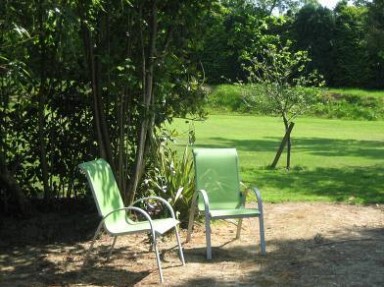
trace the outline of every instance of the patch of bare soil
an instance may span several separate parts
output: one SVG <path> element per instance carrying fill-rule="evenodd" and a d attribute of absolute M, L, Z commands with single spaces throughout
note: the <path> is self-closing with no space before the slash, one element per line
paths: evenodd
<path fill-rule="evenodd" d="M 248 219 L 244 221 L 241 239 L 235 240 L 236 227 L 231 222 L 216 222 L 212 228 L 213 259 L 209 262 L 205 257 L 205 236 L 203 224 L 196 224 L 191 242 L 183 244 L 186 265 L 182 267 L 177 254 L 176 241 L 172 233 L 159 242 L 165 281 L 164 286 L 346 286 L 384 286 L 384 206 L 372 206 L 366 207 L 336 204 L 312 203 L 283 203 L 281 204 L 265 204 L 265 215 L 267 255 L 261 257 L 260 252 L 257 219 Z M 144 234 L 120 237 L 109 261 L 105 260 L 111 239 L 105 235 L 99 239 L 89 264 L 83 267 L 83 259 L 90 242 L 91 234 L 96 228 L 97 222 L 93 216 L 73 214 L 66 217 L 45 216 L 45 219 L 33 219 L 16 222 L 10 219 L 3 219 L 0 231 L 0 286 L 155 286 L 160 283 L 154 253 L 149 251 L 148 237 Z M 181 230 L 182 242 L 186 239 L 186 230 Z"/>

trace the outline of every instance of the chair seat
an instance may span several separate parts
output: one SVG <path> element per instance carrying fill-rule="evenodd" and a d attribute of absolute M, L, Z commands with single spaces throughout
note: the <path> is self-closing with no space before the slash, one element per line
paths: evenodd
<path fill-rule="evenodd" d="M 258 209 L 254 208 L 239 208 L 237 209 L 226 209 L 214 210 L 210 210 L 210 217 L 214 219 L 235 218 L 253 217 L 257 217 L 260 216 L 260 212 Z"/>
<path fill-rule="evenodd" d="M 131 223 L 124 221 L 120 221 L 118 222 L 109 224 L 106 228 L 109 233 L 113 235 L 119 235 L 140 232 L 142 232 L 146 230 L 151 231 L 150 225 L 148 221 L 142 221 Z M 154 227 L 156 233 L 161 235 L 178 225 L 179 221 L 173 218 L 166 218 L 164 219 L 156 219 L 152 220 Z"/>

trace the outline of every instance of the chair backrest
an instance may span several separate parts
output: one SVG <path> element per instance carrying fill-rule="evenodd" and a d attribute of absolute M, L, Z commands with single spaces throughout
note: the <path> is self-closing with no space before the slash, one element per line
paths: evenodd
<path fill-rule="evenodd" d="M 237 208 L 241 205 L 240 183 L 237 152 L 235 148 L 193 148 L 193 153 L 195 172 L 195 177 L 196 189 L 199 190 L 203 189 L 208 193 L 210 208 L 213 209 L 230 209 Z M 200 196 L 198 204 L 200 210 L 204 209 L 203 199 Z"/>
<path fill-rule="evenodd" d="M 79 164 L 80 169 L 86 174 L 98 211 L 100 216 L 104 217 L 106 215 L 110 212 L 116 209 L 123 208 L 124 206 L 118 186 L 111 168 L 109 164 L 103 159 L 97 159 L 97 160 L 86 162 Z M 117 212 L 110 216 L 108 218 L 105 224 L 118 222 L 118 221 L 126 219 L 126 215 L 125 211 L 120 211 L 122 212 Z"/>

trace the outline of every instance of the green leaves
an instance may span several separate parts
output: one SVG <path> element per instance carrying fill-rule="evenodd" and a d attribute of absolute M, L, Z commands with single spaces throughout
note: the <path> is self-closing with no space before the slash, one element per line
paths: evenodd
<path fill-rule="evenodd" d="M 194 138 L 194 131 L 192 126 L 190 126 L 189 135 L 189 141 L 185 147 L 182 155 L 177 154 L 177 152 L 170 147 L 169 143 L 173 141 L 173 137 L 176 136 L 175 131 L 161 130 L 161 132 L 157 139 L 155 159 L 153 168 L 149 170 L 149 172 L 145 181 L 147 189 L 151 190 L 151 192 L 166 199 L 174 208 L 177 213 L 180 220 L 185 223 L 188 219 L 190 205 L 195 187 L 194 182 L 194 175 L 192 156 L 190 149 L 190 145 L 193 144 Z"/>
<path fill-rule="evenodd" d="M 248 81 L 251 83 L 258 83 L 264 91 L 263 94 L 267 98 L 274 113 L 282 118 L 286 132 L 291 130 L 289 128 L 293 119 L 304 112 L 308 107 L 311 102 L 311 94 L 307 93 L 303 87 L 317 84 L 319 82 L 315 74 L 306 71 L 306 66 L 310 61 L 307 51 L 293 51 L 291 47 L 292 43 L 289 41 L 282 43 L 278 37 L 276 43 L 266 43 L 261 53 L 256 55 L 251 61 L 251 64 L 245 68 L 249 73 Z M 287 141 L 281 143 L 287 146 L 287 168 L 290 168 L 290 150 L 291 146 L 290 139 L 290 134 L 286 134 Z M 250 94 L 246 100 L 249 104 L 258 102 L 254 98 L 259 96 Z M 278 158 L 282 152 L 278 153 Z"/>
<path fill-rule="evenodd" d="M 279 41 L 277 44 L 267 43 L 261 53 L 257 55 L 251 60 L 251 64 L 244 67 L 249 74 L 248 82 L 253 83 L 258 83 L 264 88 L 264 93 L 268 98 L 276 114 L 289 121 L 304 111 L 308 103 L 310 102 L 305 91 L 302 87 L 317 85 L 321 82 L 321 78 L 317 72 L 308 73 L 306 69 L 310 59 L 307 51 L 292 51 L 292 42 L 288 41 L 284 45 Z M 246 100 L 250 103 L 257 102 L 252 98 L 256 95 L 249 95 Z"/>

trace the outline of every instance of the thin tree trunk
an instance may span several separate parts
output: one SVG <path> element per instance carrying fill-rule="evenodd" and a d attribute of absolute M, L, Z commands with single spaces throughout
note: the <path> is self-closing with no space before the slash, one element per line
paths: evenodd
<path fill-rule="evenodd" d="M 271 165 L 272 168 L 275 168 L 278 162 L 283 151 L 285 146 L 287 145 L 290 138 L 290 134 L 294 126 L 294 124 L 295 123 L 291 122 L 288 127 L 277 151 L 274 159 Z"/>
<path fill-rule="evenodd" d="M 95 69 L 97 91 L 96 95 L 98 99 L 97 98 L 98 106 L 98 113 L 100 117 L 99 124 L 100 122 L 100 127 L 102 134 L 102 139 L 104 143 L 105 157 L 114 170 L 115 168 L 115 163 L 113 159 L 113 154 L 111 140 L 109 135 L 109 131 L 107 121 L 106 110 L 106 106 L 103 99 L 101 88 L 101 81 L 102 83 L 101 76 L 101 64 L 99 56 L 93 57 L 95 64 L 96 71 Z M 99 36 L 106 44 L 108 48 L 106 53 L 110 53 L 109 43 L 108 28 L 109 19 L 108 18 L 108 13 L 102 15 L 103 16 L 98 25 L 102 25 L 99 30 L 104 32 L 105 30 L 106 36 L 101 35 Z M 103 45 L 100 43 L 96 48 L 98 51 Z M 103 54 L 99 51 L 96 54 L 98 55 Z"/>
<path fill-rule="evenodd" d="M 116 175 L 117 175 L 118 184 L 120 188 L 122 195 L 126 193 L 126 172 L 124 159 L 125 157 L 125 123 L 124 125 L 125 113 L 126 109 L 125 108 L 126 104 L 124 99 L 125 97 L 125 92 L 121 93 L 121 94 L 117 112 L 117 118 L 119 130 L 118 145 L 117 143 L 118 148 L 118 152 L 117 171 Z"/>
<path fill-rule="evenodd" d="M 105 112 L 105 106 L 102 98 L 101 87 L 101 70 L 99 57 L 95 55 L 94 50 L 95 44 L 91 32 L 87 26 L 82 22 L 82 37 L 84 45 L 86 57 L 87 57 L 88 70 L 91 78 L 91 83 L 93 104 L 94 124 L 96 133 L 100 156 L 108 161 L 110 165 L 114 168 L 114 163 L 112 153 L 112 148 L 108 131 Z M 81 17 L 85 18 L 85 14 L 81 10 L 80 13 Z M 80 6 L 80 10 L 85 8 Z"/>
<path fill-rule="evenodd" d="M 286 139 L 287 143 L 287 148 L 286 169 L 290 169 L 291 149 L 291 136 L 290 136 L 293 125 L 292 126 L 291 130 L 290 128 L 290 124 L 288 120 L 284 115 L 283 118 L 286 133 L 287 137 Z"/>
<path fill-rule="evenodd" d="M 291 154 L 291 137 L 289 132 L 287 140 L 287 160 L 286 167 L 289 171 L 290 168 Z"/>
<path fill-rule="evenodd" d="M 154 121 L 151 120 L 152 115 L 150 109 L 152 103 L 153 91 L 153 79 L 154 61 L 156 53 L 157 18 L 157 0 L 152 1 L 151 14 L 149 25 L 149 30 L 150 34 L 148 52 L 145 56 L 145 48 L 143 35 L 141 34 L 142 43 L 143 75 L 143 97 L 142 101 L 145 108 L 145 113 L 141 125 L 138 139 L 135 164 L 134 177 L 131 181 L 131 184 L 129 190 L 130 192 L 127 199 L 129 205 L 134 200 L 138 185 L 144 172 L 145 167 L 144 156 L 148 142 L 148 134 L 152 132 L 153 126 L 150 124 Z M 141 28 L 141 33 L 143 32 Z"/>
<path fill-rule="evenodd" d="M 39 1 L 39 24 L 40 32 L 39 36 L 40 54 L 40 83 L 38 95 L 38 140 L 40 152 L 40 163 L 41 167 L 42 177 L 44 192 L 44 199 L 48 200 L 51 196 L 51 190 L 50 192 L 49 182 L 48 167 L 46 149 L 45 130 L 45 110 L 47 90 L 46 83 L 47 79 L 46 74 L 46 48 L 44 42 L 45 41 L 43 27 L 44 16 L 43 14 L 44 12 L 41 1 Z"/>
<path fill-rule="evenodd" d="M 39 99 L 39 103 L 38 126 L 38 138 L 40 153 L 40 163 L 41 167 L 42 177 L 44 192 L 44 197 L 46 200 L 50 199 L 51 195 L 49 184 L 48 164 L 47 159 L 46 146 L 46 142 L 44 134 L 45 130 L 45 98 L 44 94 L 45 94 L 44 84 L 42 82 L 40 86 Z"/>

